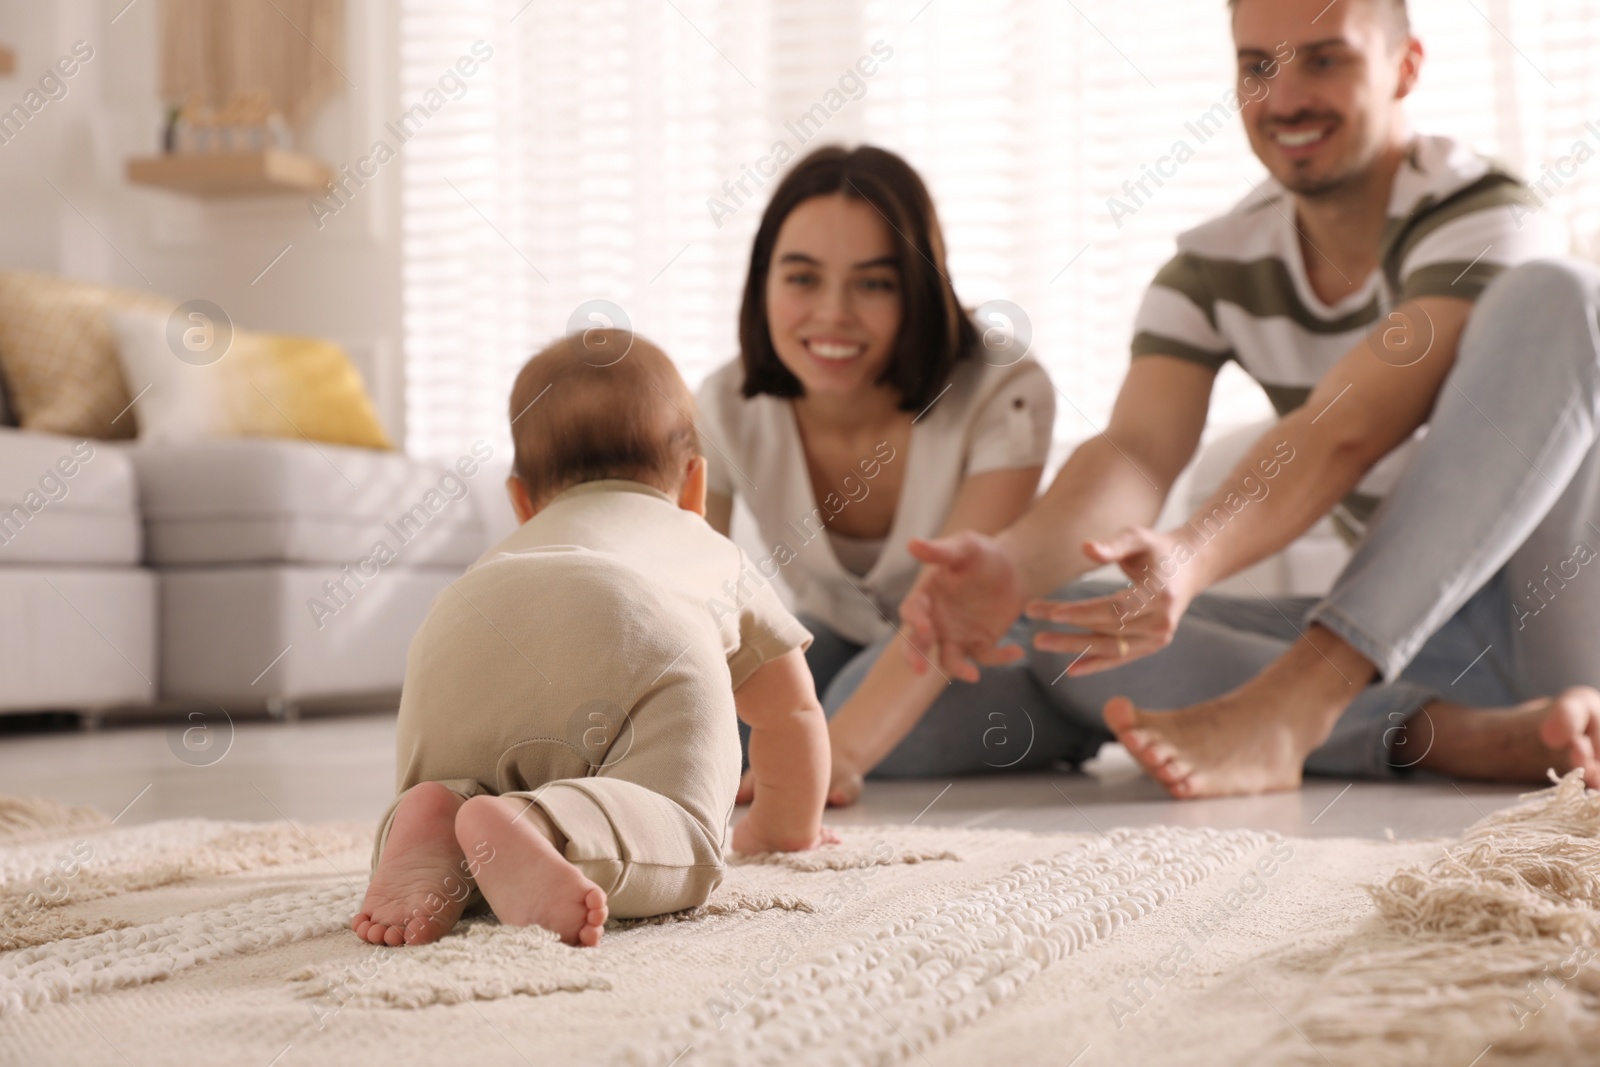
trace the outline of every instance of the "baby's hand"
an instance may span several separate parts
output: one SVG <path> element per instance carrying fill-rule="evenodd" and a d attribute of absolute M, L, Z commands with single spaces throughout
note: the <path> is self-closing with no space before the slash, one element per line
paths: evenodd
<path fill-rule="evenodd" d="M 749 855 L 773 852 L 793 852 L 806 851 L 823 845 L 838 844 L 840 839 L 833 829 L 825 825 L 821 827 L 813 840 L 805 844 L 769 840 L 757 828 L 752 826 L 752 820 L 747 816 L 734 826 L 731 845 L 735 853 Z"/>
<path fill-rule="evenodd" d="M 861 772 L 841 760 L 836 752 L 833 759 L 830 784 L 826 799 L 827 805 L 831 807 L 850 807 L 859 800 L 864 788 L 864 777 Z M 735 800 L 736 804 L 748 804 L 754 799 L 755 789 L 753 771 L 747 770 L 741 778 Z"/>

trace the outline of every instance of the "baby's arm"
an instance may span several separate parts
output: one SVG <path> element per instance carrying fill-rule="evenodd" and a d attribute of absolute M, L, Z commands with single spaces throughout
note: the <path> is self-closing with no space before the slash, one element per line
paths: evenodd
<path fill-rule="evenodd" d="M 737 714 L 750 728 L 748 752 L 755 794 L 750 812 L 734 829 L 733 847 L 736 852 L 797 851 L 813 848 L 823 840 L 821 821 L 830 774 L 830 749 L 826 722 L 803 651 L 797 648 L 760 666 L 735 691 Z"/>

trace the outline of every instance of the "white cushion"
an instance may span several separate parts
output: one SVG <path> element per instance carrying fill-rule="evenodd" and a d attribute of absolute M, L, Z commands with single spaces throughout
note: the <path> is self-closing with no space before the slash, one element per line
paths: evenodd
<path fill-rule="evenodd" d="M 37 710 L 79 710 L 153 703 L 159 684 L 155 643 L 156 621 L 155 575 L 137 567 L 0 567 L 0 602 L 8 609 L 0 614 L 0 711 Z"/>
<path fill-rule="evenodd" d="M 134 406 L 138 421 L 138 438 L 145 442 L 190 442 L 225 436 L 230 415 L 228 398 L 221 386 L 222 375 L 202 350 L 198 364 L 179 357 L 168 341 L 167 332 L 170 315 L 144 311 L 111 310 L 107 316 L 123 375 L 135 395 Z M 208 345 L 213 334 L 207 329 Z"/>
<path fill-rule="evenodd" d="M 450 466 L 416 461 L 397 453 L 297 441 L 245 439 L 189 444 L 135 444 L 126 447 L 138 473 L 150 563 L 160 566 L 263 563 L 356 564 L 371 557 L 380 541 L 403 566 L 469 564 L 490 545 L 473 494 L 505 492 L 470 454 Z"/>
<path fill-rule="evenodd" d="M 460 568 L 381 568 L 371 578 L 358 582 L 341 568 L 300 566 L 187 568 L 160 571 L 162 696 L 173 701 L 212 701 L 229 710 L 261 704 L 270 698 L 297 700 L 398 693 L 404 678 L 407 648 L 436 596 L 460 572 Z M 328 583 L 343 583 L 343 592 L 330 595 Z"/>
<path fill-rule="evenodd" d="M 126 455 L 117 447 L 106 442 L 0 427 L 0 565 L 57 564 L 127 565 L 140 561 L 140 523 L 134 474 Z"/>

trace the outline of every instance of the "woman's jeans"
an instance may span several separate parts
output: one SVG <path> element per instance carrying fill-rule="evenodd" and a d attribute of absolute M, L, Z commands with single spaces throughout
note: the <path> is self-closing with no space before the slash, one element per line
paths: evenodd
<path fill-rule="evenodd" d="M 871 773 L 881 777 L 955 776 L 1047 767 L 1062 760 L 1078 763 L 1090 758 L 1111 735 L 1102 727 L 1092 733 L 1054 712 L 1026 662 L 983 670 L 978 683 L 951 682 L 908 736 Z M 893 638 L 892 634 L 867 647 L 849 641 L 816 620 L 803 617 L 801 621 L 814 633 L 814 643 L 806 653 L 827 715 L 831 718 L 854 692 Z M 1017 624 L 1009 638 L 1019 643 L 1028 640 L 1027 624 Z"/>
<path fill-rule="evenodd" d="M 1028 662 L 985 671 L 978 684 L 953 683 L 876 772 L 887 776 L 944 776 L 1083 761 L 1110 737 L 1100 716 L 1107 699 L 1121 695 L 1150 710 L 1180 707 L 1227 693 L 1254 677 L 1315 622 L 1332 629 L 1373 662 L 1382 676 L 1346 709 L 1327 741 L 1307 758 L 1308 773 L 1380 778 L 1417 765 L 1431 742 L 1431 717 L 1404 725 L 1434 700 L 1487 708 L 1555 694 L 1568 685 L 1600 685 L 1600 270 L 1588 263 L 1550 260 L 1530 263 L 1504 273 L 1480 297 L 1414 458 L 1371 521 L 1351 560 L 1326 597 L 1244 598 L 1207 593 L 1194 600 L 1169 647 L 1117 669 L 1076 679 L 1063 676 L 1069 658 L 1031 649 L 1036 624 L 1018 623 L 1010 638 L 1030 649 Z M 808 620 L 818 639 L 807 655 L 830 715 L 847 699 L 888 641 L 862 649 Z M 1083 599 L 1127 587 L 1113 583 L 1077 582 L 1054 592 L 1055 599 Z"/>

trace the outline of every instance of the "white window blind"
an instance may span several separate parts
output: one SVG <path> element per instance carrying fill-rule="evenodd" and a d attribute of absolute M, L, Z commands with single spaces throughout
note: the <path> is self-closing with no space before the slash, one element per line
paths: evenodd
<path fill-rule="evenodd" d="M 870 141 L 903 153 L 930 183 L 948 235 L 952 281 L 969 307 L 999 297 L 1021 305 L 1033 323 L 1034 349 L 1062 391 L 1060 435 L 1077 439 L 1103 425 L 1125 367 L 1132 316 L 1148 279 L 1171 253 L 1174 234 L 1236 203 L 1262 175 L 1235 117 L 1202 141 L 1197 126 L 1233 83 L 1228 17 L 1223 0 L 931 0 L 403 0 L 401 107 L 416 104 L 479 39 L 495 52 L 404 147 L 404 282 L 408 449 L 417 455 L 452 456 L 480 437 L 503 448 L 510 378 L 532 350 L 566 332 L 569 316 L 585 300 L 608 299 L 677 360 L 692 385 L 736 351 L 735 318 L 752 235 L 779 160 L 829 141 Z M 1600 253 L 1600 8 L 1586 0 L 1412 0 L 1413 20 L 1430 53 L 1411 111 L 1418 129 L 1461 137 L 1509 162 L 1549 191 L 1547 210 L 1568 224 L 1579 249 Z M 1115 218 L 1108 207 L 1181 139 L 1196 153 L 1131 213 Z M 1213 423 L 1234 423 L 1268 411 L 1256 388 L 1230 368 L 1213 403 Z"/>

